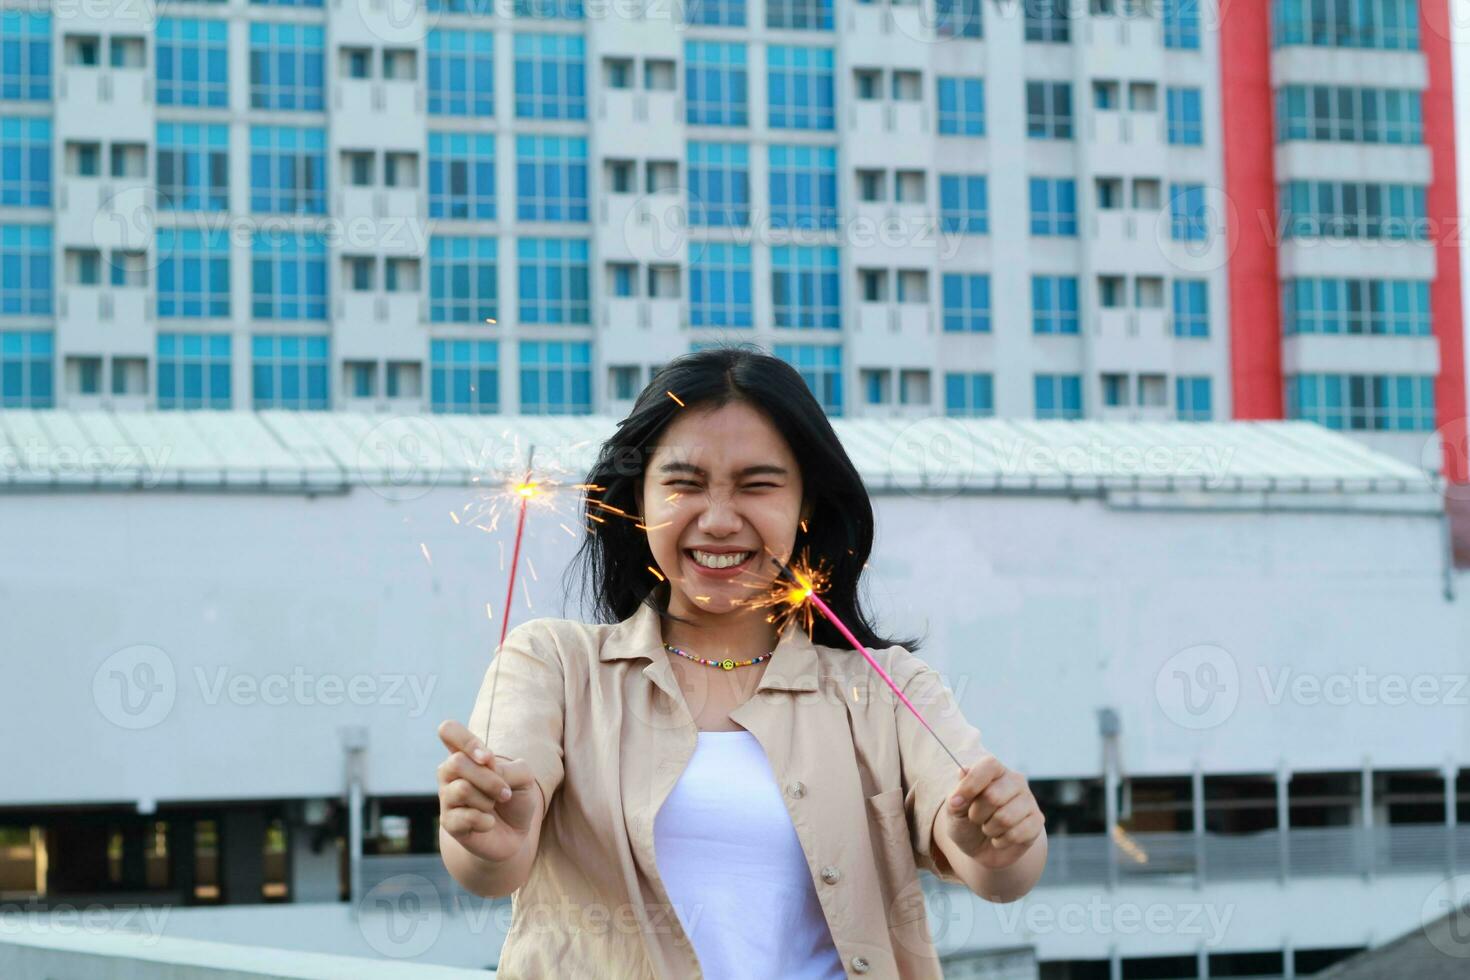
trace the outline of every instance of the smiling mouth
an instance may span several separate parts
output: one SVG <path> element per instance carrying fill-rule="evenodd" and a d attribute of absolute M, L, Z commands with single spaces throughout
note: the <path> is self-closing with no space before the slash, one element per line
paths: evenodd
<path fill-rule="evenodd" d="M 724 571 L 744 566 L 749 563 L 755 554 L 754 550 L 721 554 L 702 551 L 698 549 L 685 549 L 685 554 L 698 566 L 714 571 Z"/>

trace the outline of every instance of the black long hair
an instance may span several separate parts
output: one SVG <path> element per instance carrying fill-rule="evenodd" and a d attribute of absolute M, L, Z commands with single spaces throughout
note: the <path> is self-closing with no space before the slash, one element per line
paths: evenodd
<path fill-rule="evenodd" d="M 917 652 L 918 639 L 887 639 L 877 633 L 858 595 L 862 571 L 871 551 L 875 520 L 866 488 L 817 400 L 793 366 L 751 344 L 718 346 L 681 356 L 665 364 L 640 393 L 630 413 L 600 449 L 598 459 L 586 477 L 589 498 L 633 516 L 639 513 L 635 495 L 662 433 L 680 411 L 744 402 L 765 414 L 786 439 L 801 469 L 805 499 L 812 507 L 805 529 L 798 527 L 792 555 L 807 555 L 830 576 L 821 597 L 860 642 L 871 649 L 899 644 Z M 672 616 L 651 597 L 660 583 L 647 572 L 655 562 L 644 531 L 632 521 L 608 515 L 606 506 L 584 503 L 589 533 L 566 570 L 569 579 L 580 569 L 583 607 L 590 606 L 599 623 L 622 622 L 646 602 L 664 617 Z M 819 614 L 813 616 L 812 639 L 816 644 L 846 648 L 850 646 L 831 623 Z"/>

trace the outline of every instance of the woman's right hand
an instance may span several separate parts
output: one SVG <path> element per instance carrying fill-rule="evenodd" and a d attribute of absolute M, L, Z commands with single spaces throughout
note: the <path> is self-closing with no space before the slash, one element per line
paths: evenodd
<path fill-rule="evenodd" d="M 501 863 L 520 853 L 540 806 L 540 790 L 526 762 L 495 755 L 461 723 L 449 719 L 439 726 L 438 735 L 451 754 L 437 769 L 441 827 L 470 853 L 486 861 Z M 501 798 L 505 789 L 511 790 L 508 798 Z"/>

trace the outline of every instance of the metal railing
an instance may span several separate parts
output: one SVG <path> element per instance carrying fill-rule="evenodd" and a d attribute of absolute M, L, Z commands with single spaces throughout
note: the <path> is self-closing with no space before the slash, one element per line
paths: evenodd
<path fill-rule="evenodd" d="M 1424 824 L 1364 827 L 1293 828 L 1283 833 L 1275 829 L 1240 835 L 1186 832 L 1118 834 L 1115 840 L 1104 834 L 1074 835 L 1059 833 L 1048 836 L 1049 854 L 1043 884 L 1106 884 L 1116 866 L 1116 881 L 1127 883 L 1154 877 L 1179 877 L 1205 881 L 1225 881 L 1280 878 L 1447 873 L 1470 867 L 1470 825 Z"/>

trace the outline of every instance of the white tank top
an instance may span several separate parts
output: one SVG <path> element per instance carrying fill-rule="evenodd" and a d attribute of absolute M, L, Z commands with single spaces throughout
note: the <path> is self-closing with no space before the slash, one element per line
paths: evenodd
<path fill-rule="evenodd" d="M 751 731 L 699 732 L 695 754 L 654 819 L 655 858 L 660 875 L 681 922 L 691 939 L 705 980 L 745 980 L 752 977 L 777 977 L 801 980 L 839 980 L 846 976 L 816 894 L 807 863 L 765 752 Z"/>

